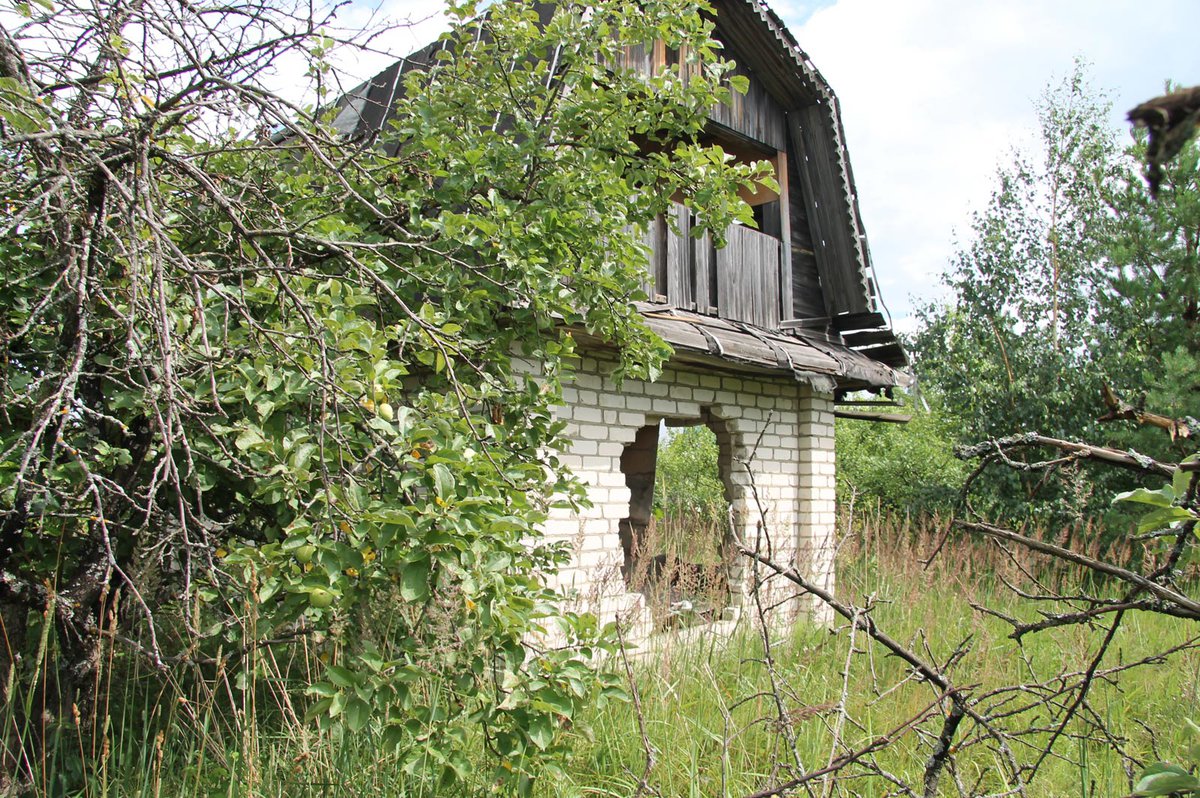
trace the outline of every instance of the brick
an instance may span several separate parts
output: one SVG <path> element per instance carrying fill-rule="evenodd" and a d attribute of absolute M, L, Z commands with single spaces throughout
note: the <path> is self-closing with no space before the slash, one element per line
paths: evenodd
<path fill-rule="evenodd" d="M 678 414 L 678 405 L 674 400 L 666 399 L 656 399 L 652 406 L 653 412 L 668 416 L 673 416 Z"/>
<path fill-rule="evenodd" d="M 597 454 L 605 456 L 616 457 L 620 457 L 624 449 L 622 445 L 618 443 L 609 441 L 610 442 L 602 442 L 598 444 L 598 449 Z"/>
<path fill-rule="evenodd" d="M 599 444 L 593 440 L 588 440 L 579 439 L 570 441 L 570 453 L 579 456 L 596 455 L 599 451 Z"/>
<path fill-rule="evenodd" d="M 655 408 L 659 400 L 653 400 L 647 397 L 629 397 L 623 406 L 631 410 L 649 411 Z"/>
<path fill-rule="evenodd" d="M 579 422 L 592 423 L 600 423 L 602 420 L 602 414 L 599 409 L 592 407 L 581 407 L 574 408 L 573 419 Z"/>
<path fill-rule="evenodd" d="M 610 429 L 609 440 L 624 444 L 628 444 L 633 442 L 636 436 L 638 430 L 631 427 L 616 427 Z"/>
<path fill-rule="evenodd" d="M 620 394 L 610 393 L 605 393 L 600 396 L 599 404 L 601 407 L 622 409 L 626 407 L 626 397 Z"/>

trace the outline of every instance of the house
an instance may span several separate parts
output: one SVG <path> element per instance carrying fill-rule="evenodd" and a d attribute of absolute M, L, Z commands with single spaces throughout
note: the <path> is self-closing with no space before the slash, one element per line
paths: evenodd
<path fill-rule="evenodd" d="M 576 514 L 563 510 L 549 520 L 544 533 L 573 546 L 574 560 L 556 578 L 586 606 L 609 618 L 618 614 L 649 628 L 651 612 L 645 595 L 631 579 L 651 517 L 657 446 L 663 427 L 707 424 L 719 439 L 721 477 L 731 506 L 731 534 L 762 547 L 824 585 L 831 584 L 835 517 L 834 417 L 837 400 L 850 391 L 887 389 L 907 383 L 905 354 L 895 340 L 878 297 L 835 95 L 775 14 L 759 0 L 714 0 L 716 34 L 748 82 L 748 91 L 712 108 L 705 136 L 739 158 L 770 161 L 779 190 L 748 195 L 759 228 L 730 227 L 725 248 L 688 234 L 695 221 L 681 204 L 646 231 L 648 300 L 637 305 L 648 326 L 674 347 L 675 354 L 659 379 L 649 382 L 626 379 L 620 386 L 610 377 L 614 360 L 605 341 L 576 336 L 585 356 L 560 410 L 571 445 L 562 460 L 590 485 L 591 507 Z M 412 58 L 397 63 L 342 98 L 337 124 L 347 133 L 361 135 L 381 130 Z M 626 49 L 626 64 L 653 71 L 680 58 L 662 45 Z M 736 616 L 750 585 L 745 569 L 732 560 L 727 575 L 729 616 Z M 807 606 L 818 619 L 826 618 L 824 607 Z"/>

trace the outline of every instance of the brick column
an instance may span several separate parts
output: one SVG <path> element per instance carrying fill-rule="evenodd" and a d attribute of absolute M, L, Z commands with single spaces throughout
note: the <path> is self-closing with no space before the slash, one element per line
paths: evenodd
<path fill-rule="evenodd" d="M 832 592 L 835 578 L 833 558 L 836 544 L 834 409 L 832 394 L 819 392 L 808 386 L 802 386 L 799 393 L 798 418 L 798 510 L 796 567 L 798 571 L 819 586 Z M 833 611 L 816 599 L 812 599 L 808 610 L 814 622 L 827 624 L 833 621 Z"/>

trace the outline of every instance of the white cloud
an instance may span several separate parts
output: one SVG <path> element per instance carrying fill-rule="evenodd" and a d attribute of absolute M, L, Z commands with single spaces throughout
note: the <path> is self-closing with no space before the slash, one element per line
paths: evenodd
<path fill-rule="evenodd" d="M 1152 3 L 1022 0 L 841 0 L 814 13 L 804 22 L 780 9 L 797 39 L 839 96 L 864 219 L 883 293 L 897 318 L 910 312 L 909 294 L 926 300 L 940 294 L 936 281 L 954 250 L 953 235 L 967 236 L 971 210 L 985 206 L 997 166 L 1010 160 L 1013 146 L 1030 146 L 1036 127 L 1034 103 L 1049 82 L 1068 73 L 1076 55 L 1093 62 L 1096 87 L 1112 87 L 1118 125 L 1124 110 L 1159 92 L 1167 75 L 1189 84 L 1197 81 L 1192 40 L 1200 18 L 1200 5 L 1179 0 Z"/>

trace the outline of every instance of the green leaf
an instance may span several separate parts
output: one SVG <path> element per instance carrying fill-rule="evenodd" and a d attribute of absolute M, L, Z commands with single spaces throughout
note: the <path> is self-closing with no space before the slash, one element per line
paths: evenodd
<path fill-rule="evenodd" d="M 351 731 L 361 731 L 367 724 L 371 715 L 370 705 L 356 697 L 350 699 L 347 703 L 345 709 L 345 713 L 347 724 Z"/>
<path fill-rule="evenodd" d="M 403 600 L 410 602 L 417 602 L 422 601 L 427 597 L 429 592 L 428 581 L 431 565 L 427 558 L 407 564 L 403 569 L 400 584 L 400 594 Z"/>
<path fill-rule="evenodd" d="M 546 750 L 551 744 L 553 740 L 553 727 L 550 716 L 546 715 L 536 715 L 531 718 L 527 731 L 530 740 L 541 750 Z"/>
<path fill-rule="evenodd" d="M 1177 467 L 1173 476 L 1172 483 L 1172 489 L 1177 497 L 1181 497 L 1185 495 L 1190 484 L 1193 472 L 1187 471 Z"/>
<path fill-rule="evenodd" d="M 241 432 L 235 441 L 236 448 L 244 452 L 253 446 L 266 442 L 260 430 L 252 427 L 246 429 Z"/>
<path fill-rule="evenodd" d="M 1175 499 L 1175 492 L 1167 485 L 1160 489 L 1155 491 L 1142 487 L 1118 494 L 1113 498 L 1113 502 L 1127 502 L 1148 504 L 1159 507 L 1168 507 L 1172 505 Z"/>
<path fill-rule="evenodd" d="M 1181 507 L 1171 506 L 1155 510 L 1140 517 L 1138 521 L 1138 532 L 1142 533 L 1166 528 L 1177 522 L 1191 520 L 1196 517 L 1192 512 Z"/>
<path fill-rule="evenodd" d="M 1159 796 L 1168 795 L 1175 792 L 1193 792 L 1200 789 L 1200 780 L 1178 765 L 1159 762 L 1147 767 L 1135 786 L 1134 795 L 1141 796 Z"/>
<path fill-rule="evenodd" d="M 308 686 L 305 692 L 311 695 L 318 696 L 322 698 L 330 698 L 338 692 L 335 686 L 327 682 L 318 682 Z"/>
<path fill-rule="evenodd" d="M 455 486 L 455 479 L 449 468 L 444 463 L 438 463 L 433 466 L 434 482 L 436 495 L 444 500 L 448 499 L 453 493 Z"/>
<path fill-rule="evenodd" d="M 572 718 L 573 705 L 569 698 L 549 688 L 538 691 L 535 699 L 530 706 L 540 710 L 553 712 L 568 718 Z"/>
<path fill-rule="evenodd" d="M 329 665 L 326 670 L 331 682 L 336 685 L 343 688 L 349 688 L 354 686 L 356 682 L 354 673 L 343 666 Z"/>

